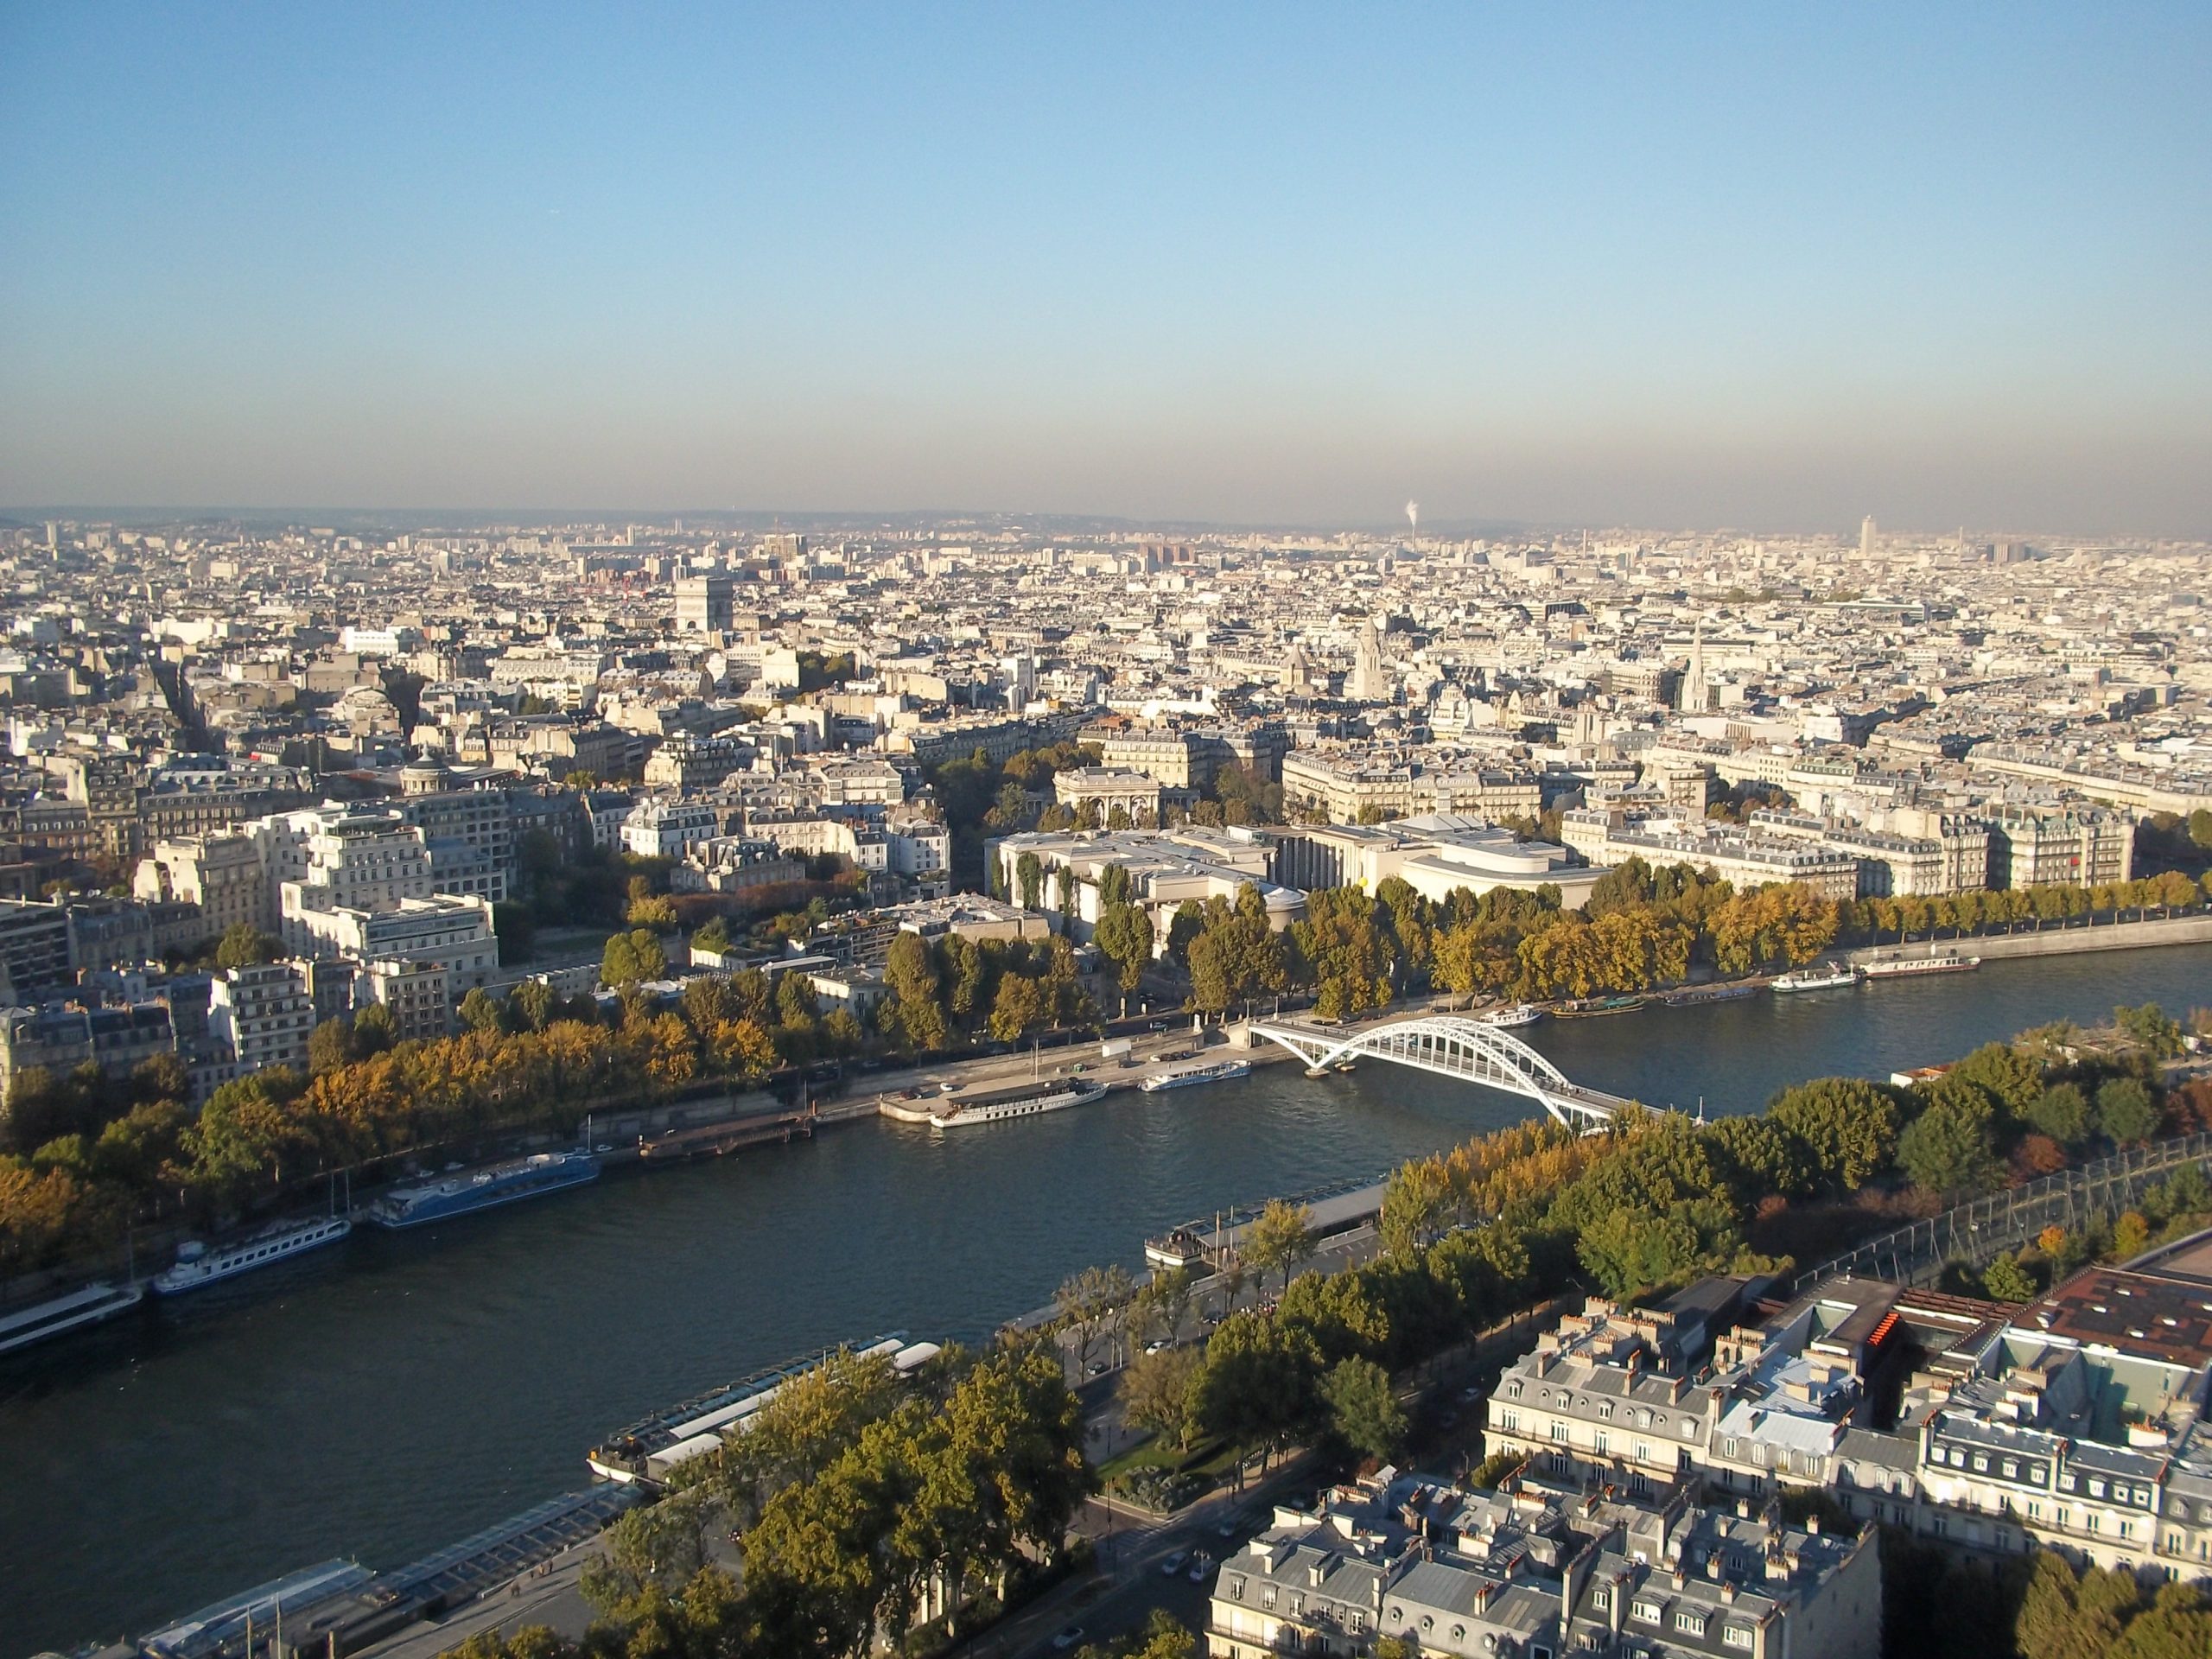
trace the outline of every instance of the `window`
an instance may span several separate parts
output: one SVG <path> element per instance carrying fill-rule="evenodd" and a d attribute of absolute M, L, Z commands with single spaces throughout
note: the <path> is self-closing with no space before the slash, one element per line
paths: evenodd
<path fill-rule="evenodd" d="M 1563 1421 L 1554 1421 L 1550 1426 L 1550 1437 L 1554 1441 L 1565 1442 L 1569 1439 L 1568 1425 Z"/>
<path fill-rule="evenodd" d="M 1726 1646 L 1749 1650 L 1753 1645 L 1753 1632 L 1749 1627 L 1734 1624 L 1724 1626 L 1723 1640 Z"/>
<path fill-rule="evenodd" d="M 1703 1636 L 1707 1618 L 1703 1612 L 1684 1608 L 1676 1613 L 1675 1623 L 1677 1630 L 1694 1636 Z"/>
<path fill-rule="evenodd" d="M 1594 1437 L 1594 1451 L 1602 1456 L 1609 1452 L 1609 1435 L 1605 1430 L 1596 1431 Z"/>
<path fill-rule="evenodd" d="M 1503 1411 L 1499 1414 L 1498 1426 L 1502 1432 L 1513 1432 L 1517 1430 L 1517 1414 L 1511 1411 Z"/>
<path fill-rule="evenodd" d="M 1640 1599 L 1632 1604 L 1633 1617 L 1641 1621 L 1657 1624 L 1662 1620 L 1663 1611 L 1661 1604 L 1653 1600 Z"/>
<path fill-rule="evenodd" d="M 1600 1586 L 1594 1589 L 1592 1593 L 1592 1605 L 1594 1610 L 1603 1611 L 1610 1609 L 1610 1592 L 1608 1588 Z"/>

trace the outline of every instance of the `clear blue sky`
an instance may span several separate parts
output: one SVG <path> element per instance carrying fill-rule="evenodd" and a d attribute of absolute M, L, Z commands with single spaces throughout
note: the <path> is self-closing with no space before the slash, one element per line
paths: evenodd
<path fill-rule="evenodd" d="M 1388 522 L 1414 495 L 1427 522 L 1469 518 L 1847 529 L 1857 524 L 2212 533 L 2212 6 L 1606 7 L 830 6 L 161 5 L 0 2 L 0 503 L 902 509 L 978 507 L 1271 522 Z"/>

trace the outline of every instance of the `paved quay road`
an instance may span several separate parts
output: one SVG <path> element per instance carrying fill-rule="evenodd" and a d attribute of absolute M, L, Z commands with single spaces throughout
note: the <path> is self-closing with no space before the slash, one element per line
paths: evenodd
<path fill-rule="evenodd" d="M 144 1630 L 286 1570 L 340 1554 L 388 1567 L 420 1558 L 588 1480 L 583 1452 L 609 1429 L 733 1376 L 834 1344 L 902 1329 L 918 1338 L 980 1340 L 1094 1262 L 1141 1266 L 1144 1239 L 1226 1205 L 1378 1176 L 1393 1164 L 1529 1116 L 1529 1103 L 1376 1062 L 1319 1080 L 1280 1064 L 1233 1082 L 1148 1095 L 1128 1090 L 1085 1109 L 947 1135 L 871 1118 L 803 1141 L 671 1169 L 618 1169 L 588 1187 L 403 1234 L 379 1230 L 0 1363 L 0 1436 L 12 1478 L 0 1485 L 0 1630 L 9 1655 Z M 1995 963 L 1974 975 L 1538 1026 L 1522 1033 L 1578 1083 L 1719 1114 L 1754 1109 L 1779 1086 L 1830 1071 L 1883 1077 L 2056 1018 L 2104 1019 L 2115 1003 L 2157 1001 L 2177 1011 L 2212 1001 L 2212 946 Z"/>

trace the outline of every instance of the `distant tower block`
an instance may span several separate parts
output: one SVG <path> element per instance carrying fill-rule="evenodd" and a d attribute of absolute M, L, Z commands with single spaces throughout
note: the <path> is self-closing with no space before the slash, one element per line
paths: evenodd
<path fill-rule="evenodd" d="M 1871 560 L 1874 554 L 1874 546 L 1877 531 L 1876 519 L 1869 514 L 1862 521 L 1859 550 L 1861 559 Z"/>

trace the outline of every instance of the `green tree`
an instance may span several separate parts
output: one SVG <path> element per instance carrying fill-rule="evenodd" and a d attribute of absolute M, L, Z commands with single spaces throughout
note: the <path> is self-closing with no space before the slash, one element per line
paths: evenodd
<path fill-rule="evenodd" d="M 666 970 L 665 954 L 657 935 L 643 928 L 610 937 L 603 952 L 601 978 L 610 988 L 620 988 L 661 977 Z"/>
<path fill-rule="evenodd" d="M 1147 913 L 1135 903 L 1110 903 L 1102 912 L 1094 929 L 1093 943 L 1115 967 L 1116 985 L 1122 995 L 1124 1013 L 1128 996 L 1136 991 L 1152 957 L 1154 933 Z M 1109 874 L 1123 874 L 1119 868 L 1109 866 Z"/>
<path fill-rule="evenodd" d="M 2183 1034 L 2177 1023 L 2169 1017 L 2158 1004 L 2148 1002 L 2138 1007 L 2119 1007 L 2114 1009 L 2114 1023 L 2122 1033 L 2156 1059 L 2174 1058 L 2183 1052 Z"/>
<path fill-rule="evenodd" d="M 2159 1112 L 2149 1091 L 2140 1081 L 2130 1076 L 2109 1078 L 2099 1086 L 2095 1098 L 2096 1122 L 2100 1132 L 2118 1145 L 2133 1144 L 2150 1139 L 2158 1128 Z"/>
<path fill-rule="evenodd" d="M 1822 1078 L 1783 1091 L 1769 1105 L 1769 1119 L 1803 1143 L 1823 1184 L 1844 1192 L 1853 1192 L 1890 1164 L 1898 1146 L 1896 1103 L 1886 1090 L 1857 1078 Z"/>
<path fill-rule="evenodd" d="M 649 894 L 632 899 L 626 906 L 626 919 L 632 928 L 665 930 L 677 925 L 677 913 L 672 899 L 664 895 Z"/>
<path fill-rule="evenodd" d="M 1393 1391 L 1389 1372 L 1371 1360 L 1352 1356 L 1336 1363 L 1322 1380 L 1321 1389 L 1332 1433 L 1351 1450 L 1380 1461 L 1388 1461 L 1402 1444 L 1408 1423 Z"/>
<path fill-rule="evenodd" d="M 1126 1420 L 1187 1451 L 1194 1425 L 1194 1382 L 1205 1362 L 1201 1350 L 1190 1347 L 1173 1347 L 1138 1355 L 1122 1372 L 1116 1389 Z"/>
<path fill-rule="evenodd" d="M 1193 1408 L 1203 1430 L 1240 1443 L 1278 1449 L 1287 1446 L 1313 1425 L 1318 1407 L 1316 1358 L 1309 1339 L 1258 1311 L 1246 1310 L 1232 1314 L 1211 1337 L 1194 1389 Z"/>
<path fill-rule="evenodd" d="M 1411 1255 L 1425 1249 L 1456 1220 L 1463 1207 L 1447 1166 L 1441 1159 L 1421 1159 L 1410 1161 L 1394 1171 L 1386 1185 L 1378 1219 L 1378 1231 L 1386 1252 Z"/>
<path fill-rule="evenodd" d="M 224 971 L 277 961 L 284 952 L 282 942 L 248 923 L 241 922 L 232 925 L 223 934 L 215 949 L 215 967 Z"/>
<path fill-rule="evenodd" d="M 2044 1092 L 2041 1065 L 2009 1044 L 1993 1042 L 1974 1051 L 1950 1069 L 1950 1076 L 1974 1084 L 1986 1090 L 2006 1116 L 2024 1120 Z"/>
<path fill-rule="evenodd" d="M 1936 1090 L 1922 1113 L 1907 1127 L 1898 1141 L 1898 1161 L 1913 1181 L 1926 1191 L 1947 1198 L 1990 1190 L 2000 1183 L 2003 1171 L 1996 1154 L 1993 1128 L 1994 1111 L 1986 1094 L 1976 1087 Z"/>
<path fill-rule="evenodd" d="M 1674 1212 L 1653 1213 L 1629 1208 L 1609 1211 L 1582 1229 L 1574 1243 L 1578 1257 L 1610 1297 L 1628 1300 L 1649 1290 L 1688 1281 L 1706 1259 L 1698 1230 L 1686 1217 Z"/>
<path fill-rule="evenodd" d="M 1049 1024 L 1052 1010 L 1043 985 L 1037 980 L 1009 973 L 1001 979 L 992 1006 L 988 1029 L 994 1040 L 1017 1044 Z"/>
<path fill-rule="evenodd" d="M 493 1034 L 498 1034 L 503 1028 L 503 1011 L 499 1003 L 480 987 L 471 988 L 461 1000 L 458 1008 L 458 1015 L 462 1027 L 470 1031 Z"/>
<path fill-rule="evenodd" d="M 1815 1179 L 1811 1156 L 1804 1142 L 1768 1116 L 1750 1115 L 1720 1119 L 1707 1128 L 1704 1138 L 1719 1154 L 1732 1192 L 1740 1205 L 1748 1209 L 1764 1195 L 1796 1196 L 1811 1191 Z"/>
<path fill-rule="evenodd" d="M 319 1022 L 310 1033 L 307 1057 L 310 1076 L 319 1076 L 352 1063 L 354 1057 L 352 1046 L 352 1021 L 341 1016 L 334 1016 Z"/>
<path fill-rule="evenodd" d="M 2063 1146 L 2077 1146 L 2088 1133 L 2089 1104 L 2081 1088 L 2074 1083 L 2061 1081 L 2045 1089 L 2023 1116 L 2031 1128 Z"/>
<path fill-rule="evenodd" d="M 1293 1270 L 1313 1254 L 1314 1243 L 1310 1211 L 1278 1199 L 1269 1201 L 1249 1225 L 1238 1249 L 1238 1255 L 1256 1272 L 1281 1271 L 1286 1290 Z"/>
<path fill-rule="evenodd" d="M 1982 1274 L 1984 1292 L 1993 1300 L 2015 1303 L 2032 1300 L 2037 1293 L 2037 1282 L 2013 1256 L 1999 1256 Z"/>
<path fill-rule="evenodd" d="M 678 1492 L 653 1503 L 630 1510 L 605 1530 L 606 1552 L 587 1562 L 578 1586 L 586 1599 L 602 1613 L 612 1613 L 633 1599 L 650 1585 L 671 1591 L 687 1584 L 705 1564 L 706 1513 L 697 1494 Z"/>
<path fill-rule="evenodd" d="M 350 1038 L 353 1057 L 357 1061 L 365 1060 L 390 1051 L 397 1040 L 397 1028 L 389 1008 L 382 1003 L 372 1001 L 359 1008 L 353 1019 Z"/>
<path fill-rule="evenodd" d="M 2056 1552 L 2037 1551 L 2014 1631 L 2022 1653 L 2037 1659 L 2101 1659 L 2113 1651 L 2139 1602 L 2140 1592 L 2131 1574 L 2092 1569 L 2080 1575 Z"/>
<path fill-rule="evenodd" d="M 732 949 L 732 941 L 726 919 L 718 914 L 710 917 L 690 934 L 690 945 L 693 951 L 721 956 Z"/>

